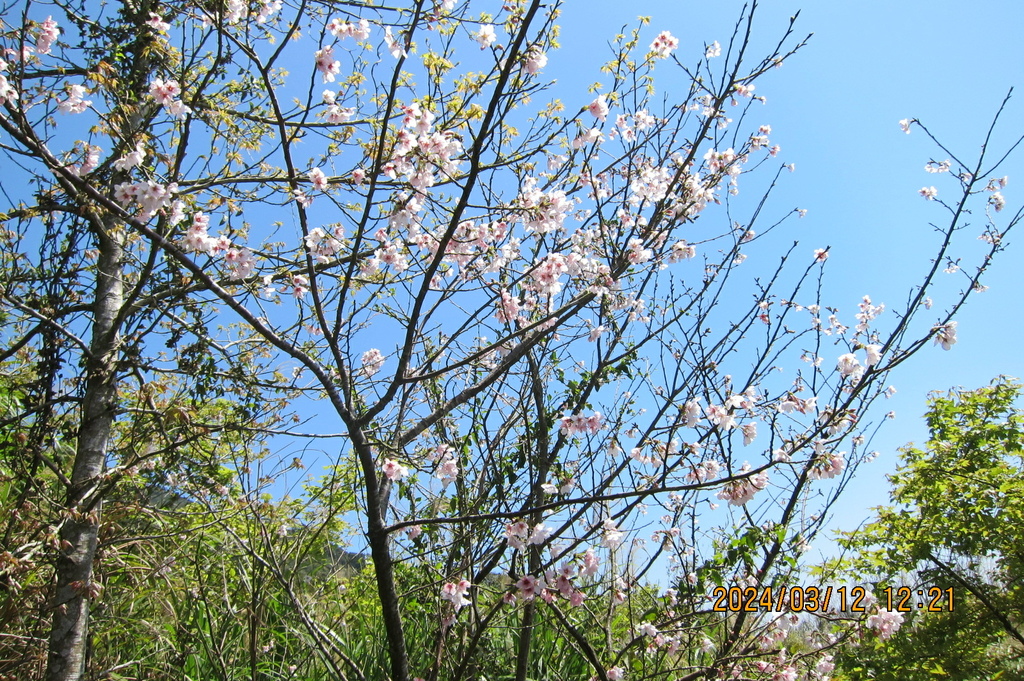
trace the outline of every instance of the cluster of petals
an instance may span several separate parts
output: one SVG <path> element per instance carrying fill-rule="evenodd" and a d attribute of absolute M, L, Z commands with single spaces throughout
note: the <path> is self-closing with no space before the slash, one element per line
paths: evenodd
<path fill-rule="evenodd" d="M 302 299 L 309 290 L 309 283 L 308 278 L 304 275 L 296 274 L 291 276 L 291 290 L 292 296 L 296 299 Z"/>
<path fill-rule="evenodd" d="M 458 582 L 448 582 L 442 587 L 441 594 L 441 599 L 451 602 L 457 612 L 463 607 L 471 603 L 467 597 L 469 589 L 472 585 L 468 579 L 463 579 Z"/>
<path fill-rule="evenodd" d="M 575 204 L 573 200 L 569 199 L 564 191 L 559 190 L 545 192 L 537 186 L 537 178 L 529 177 L 523 181 L 518 195 L 513 205 L 516 210 L 514 218 L 523 223 L 528 230 L 544 234 L 561 228 L 569 214 L 574 210 Z"/>
<path fill-rule="evenodd" d="M 707 410 L 707 416 L 710 422 L 723 430 L 735 428 L 738 426 L 735 416 L 733 412 L 728 405 L 710 405 Z"/>
<path fill-rule="evenodd" d="M 251 16 L 249 3 L 244 0 L 227 0 L 222 19 L 223 23 L 229 25 L 234 25 Z M 283 5 L 282 0 L 264 0 L 255 19 L 256 24 L 264 24 L 276 13 L 281 10 Z M 220 20 L 202 10 L 200 17 L 205 28 L 211 26 Z"/>
<path fill-rule="evenodd" d="M 418 194 L 435 184 L 437 171 L 444 177 L 449 177 L 456 172 L 463 149 L 462 142 L 449 131 L 431 131 L 434 115 L 414 102 L 403 109 L 403 129 L 398 132 L 391 156 L 382 167 L 383 173 L 391 179 L 404 178 Z M 393 216 L 391 220 L 392 226 L 404 226 L 414 222 L 413 217 L 423 205 L 415 195 L 408 199 L 416 203 L 406 207 L 409 213 L 405 216 Z"/>
<path fill-rule="evenodd" d="M 837 361 L 837 368 L 842 377 L 851 379 L 851 381 L 858 381 L 864 372 L 864 368 L 860 363 L 857 357 L 852 353 L 847 353 L 840 356 Z"/>
<path fill-rule="evenodd" d="M 580 149 L 589 144 L 599 144 L 604 141 L 604 137 L 600 129 L 595 127 L 584 131 L 573 140 L 572 145 L 574 149 Z"/>
<path fill-rule="evenodd" d="M 957 342 L 957 321 L 951 321 L 946 324 L 934 327 L 934 344 L 938 344 L 945 350 L 950 350 L 953 345 Z"/>
<path fill-rule="evenodd" d="M 828 479 L 834 478 L 841 474 L 846 468 L 845 452 L 825 451 L 824 443 L 819 440 L 815 442 L 814 447 L 816 453 L 808 477 L 813 480 Z"/>
<path fill-rule="evenodd" d="M 249 248 L 234 248 L 229 238 L 223 235 L 216 237 L 211 237 L 208 233 L 209 217 L 202 212 L 198 212 L 193 217 L 192 223 L 186 233 L 184 240 L 184 245 L 187 251 L 206 253 L 212 255 L 223 253 L 229 276 L 233 280 L 239 280 L 251 276 L 255 270 L 256 264 L 255 256 Z"/>
<path fill-rule="evenodd" d="M 986 187 L 986 191 L 991 192 L 987 203 L 991 205 L 996 212 L 1002 211 L 1006 204 L 1006 200 L 1000 190 L 1006 187 L 1008 183 L 1008 177 L 1004 177 L 991 179 Z"/>
<path fill-rule="evenodd" d="M 867 334 L 870 327 L 870 322 L 882 314 L 885 309 L 885 304 L 873 305 L 870 296 L 865 295 L 858 307 L 859 311 L 855 316 L 858 322 L 855 328 L 858 334 Z"/>
<path fill-rule="evenodd" d="M 718 173 L 723 171 L 732 176 L 738 175 L 741 171 L 741 165 L 744 159 L 742 156 L 737 155 L 733 148 L 729 148 L 723 151 L 719 151 L 715 149 L 708 150 L 703 157 L 706 162 L 707 168 L 710 173 Z"/>
<path fill-rule="evenodd" d="M 602 540 L 603 545 L 610 549 L 615 549 L 621 545 L 625 538 L 625 533 L 620 530 L 615 522 L 611 517 L 603 521 L 602 528 L 603 535 Z"/>
<path fill-rule="evenodd" d="M 173 196 L 178 190 L 177 184 L 162 185 L 152 181 L 131 183 L 125 182 L 115 186 L 114 195 L 115 200 L 125 206 L 133 202 L 137 203 L 141 210 L 138 217 L 143 220 L 148 220 L 173 201 Z"/>
<path fill-rule="evenodd" d="M 571 415 L 562 417 L 560 421 L 560 431 L 563 435 L 570 436 L 576 434 L 584 434 L 588 433 L 592 435 L 596 434 L 603 428 L 604 424 L 603 415 L 599 412 L 595 412 L 590 416 L 585 416 L 582 414 Z"/>
<path fill-rule="evenodd" d="M 507 524 L 505 530 L 505 537 L 508 543 L 512 548 L 523 552 L 530 545 L 541 546 L 549 540 L 552 534 L 552 529 L 542 523 L 538 523 L 532 528 L 524 521 L 515 521 Z"/>
<path fill-rule="evenodd" d="M 232 245 L 228 237 L 211 237 L 208 233 L 210 217 L 201 211 L 195 214 L 183 240 L 184 247 L 188 252 L 215 254 L 226 251 Z"/>
<path fill-rule="evenodd" d="M 337 124 L 348 122 L 355 114 L 355 108 L 340 106 L 337 102 L 335 93 L 329 90 L 325 90 L 322 95 L 323 100 L 327 107 L 325 111 L 321 114 L 328 123 Z"/>
<path fill-rule="evenodd" d="M 883 639 L 887 639 L 893 635 L 901 626 L 904 620 L 902 613 L 895 611 L 881 609 L 868 617 L 866 623 L 869 628 L 877 631 L 879 638 Z"/>
<path fill-rule="evenodd" d="M 743 505 L 749 501 L 760 491 L 767 487 L 769 480 L 767 473 L 763 471 L 728 483 L 716 496 L 732 505 Z M 740 471 L 741 475 L 748 473 L 752 467 L 745 462 Z"/>
<path fill-rule="evenodd" d="M 684 240 L 680 240 L 673 245 L 670 251 L 668 259 L 670 263 L 675 263 L 683 260 L 696 258 L 696 247 L 688 243 Z"/>
<path fill-rule="evenodd" d="M 687 481 L 693 483 L 702 483 L 717 478 L 721 469 L 720 463 L 712 459 L 708 459 L 692 466 L 691 470 L 686 477 Z"/>
<path fill-rule="evenodd" d="M 162 80 L 164 79 L 156 78 L 150 82 L 149 93 L 158 103 L 162 105 L 167 113 L 179 119 L 183 119 L 187 114 L 191 113 L 191 109 L 187 106 L 179 98 L 181 90 L 179 83 L 172 79 Z"/>
<path fill-rule="evenodd" d="M 383 472 L 388 479 L 392 481 L 397 481 L 402 479 L 407 475 L 409 471 L 407 467 L 392 459 L 385 459 L 383 467 Z"/>
<path fill-rule="evenodd" d="M 813 397 L 806 399 L 802 399 L 791 393 L 778 403 L 777 409 L 781 413 L 788 414 L 796 412 L 803 414 L 807 414 L 814 411 L 816 403 L 817 397 Z"/>
<path fill-rule="evenodd" d="M 306 175 L 314 190 L 324 192 L 329 188 L 328 178 L 321 168 L 314 168 Z"/>
<path fill-rule="evenodd" d="M 78 177 L 86 175 L 98 166 L 99 162 L 99 158 L 102 151 L 100 147 L 95 145 L 85 144 L 83 160 L 81 164 L 70 164 L 65 167 L 69 172 Z"/>
<path fill-rule="evenodd" d="M 340 74 L 341 66 L 340 61 L 334 58 L 333 45 L 321 48 L 314 53 L 316 68 L 321 74 L 324 82 L 333 82 L 336 75 Z"/>
<path fill-rule="evenodd" d="M 83 99 L 86 92 L 85 86 L 77 84 L 73 84 L 68 87 L 68 97 L 58 103 L 58 108 L 61 113 L 68 114 L 78 114 L 84 112 L 92 104 L 91 100 Z"/>
<path fill-rule="evenodd" d="M 988 202 L 996 212 L 1000 212 L 1006 206 L 1006 201 L 1001 192 L 996 191 L 989 195 Z"/>
<path fill-rule="evenodd" d="M 669 57 L 674 50 L 678 48 L 679 44 L 679 40 L 672 35 L 669 31 L 661 31 L 656 37 L 650 46 L 650 50 L 656 58 L 664 59 Z"/>
<path fill-rule="evenodd" d="M 603 94 L 598 96 L 595 100 L 588 105 L 587 110 L 596 118 L 601 121 L 605 121 L 609 111 L 609 106 L 607 102 L 606 95 Z"/>
<path fill-rule="evenodd" d="M 474 38 L 480 46 L 480 49 L 485 49 L 493 45 L 497 38 L 495 31 L 494 26 L 490 24 L 485 24 L 480 27 L 479 31 L 474 34 Z"/>
<path fill-rule="evenodd" d="M 170 28 L 170 24 L 162 19 L 160 15 L 150 12 L 149 18 L 145 23 L 156 32 L 161 33 L 166 33 Z"/>
<path fill-rule="evenodd" d="M 327 28 L 337 39 L 352 38 L 359 40 L 366 40 L 370 34 L 370 27 L 369 22 L 365 19 L 360 19 L 357 23 L 345 22 L 338 18 L 334 18 L 328 24 Z"/>
<path fill-rule="evenodd" d="M 386 26 L 385 29 L 385 42 L 392 57 L 396 59 L 407 57 L 407 52 L 403 44 L 399 39 L 395 37 L 390 26 Z"/>
<path fill-rule="evenodd" d="M 227 249 L 224 256 L 225 262 L 228 269 L 229 278 L 233 280 L 239 280 L 244 279 L 252 275 L 255 270 L 256 262 L 255 256 L 249 248 L 236 248 L 232 247 Z"/>
<path fill-rule="evenodd" d="M 524 286 L 529 290 L 534 291 L 540 295 L 548 297 L 556 295 L 561 291 L 562 285 L 560 278 L 569 271 L 569 267 L 566 256 L 559 253 L 550 253 L 536 263 L 530 274 L 531 280 Z"/>
<path fill-rule="evenodd" d="M 114 167 L 119 170 L 126 171 L 136 167 L 142 164 L 146 156 L 146 152 L 142 142 L 138 142 L 133 150 L 114 162 Z"/>
<path fill-rule="evenodd" d="M 19 98 L 18 92 L 9 81 L 4 73 L 8 69 L 8 64 L 4 60 L 0 59 L 0 106 L 8 103 L 12 103 Z"/>
<path fill-rule="evenodd" d="M 311 230 L 304 240 L 307 249 L 317 263 L 326 263 L 336 258 L 343 248 L 344 231 L 342 227 L 338 226 L 330 233 L 319 227 Z"/>
<path fill-rule="evenodd" d="M 435 472 L 435 477 L 439 479 L 445 487 L 449 484 L 457 479 L 459 472 L 458 462 L 455 456 L 455 450 L 449 445 L 439 445 L 433 452 L 431 456 L 432 460 L 437 463 L 437 468 Z"/>
<path fill-rule="evenodd" d="M 367 377 L 371 377 L 381 369 L 385 361 L 385 358 L 379 349 L 373 348 L 363 353 L 361 357 L 361 373 Z"/>
<path fill-rule="evenodd" d="M 524 71 L 531 75 L 535 75 L 541 71 L 548 63 L 548 58 L 544 52 L 537 46 L 533 46 L 527 52 L 525 56 L 524 67 Z"/>
<path fill-rule="evenodd" d="M 631 202 L 637 203 L 642 201 L 657 202 L 665 199 L 668 195 L 670 186 L 673 180 L 674 174 L 667 168 L 650 166 L 648 165 L 635 174 L 630 184 L 630 189 L 633 195 Z"/>
<path fill-rule="evenodd" d="M 39 32 L 37 36 L 35 50 L 37 54 L 49 54 L 53 44 L 59 38 L 61 31 L 56 21 L 50 16 L 41 24 Z"/>

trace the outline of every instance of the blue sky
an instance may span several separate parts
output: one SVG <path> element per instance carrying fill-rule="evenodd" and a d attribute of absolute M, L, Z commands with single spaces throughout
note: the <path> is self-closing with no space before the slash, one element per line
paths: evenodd
<path fill-rule="evenodd" d="M 974 161 L 988 125 L 1010 87 L 1018 88 L 1002 119 L 993 147 L 1001 150 L 1024 132 L 1024 43 L 1017 32 L 1024 19 L 1024 5 L 1008 1 L 979 4 L 950 1 L 893 3 L 870 0 L 854 3 L 771 0 L 758 7 L 755 44 L 774 45 L 792 15 L 800 9 L 796 35 L 814 34 L 808 45 L 777 71 L 758 82 L 757 93 L 768 98 L 761 115 L 772 127 L 772 142 L 782 145 L 781 160 L 797 165 L 774 202 L 809 209 L 794 235 L 807 251 L 830 245 L 826 297 L 850 317 L 863 294 L 894 306 L 905 300 L 910 287 L 927 266 L 935 237 L 929 222 L 941 224 L 945 217 L 940 207 L 916 195 L 920 187 L 935 185 L 943 198 L 956 193 L 954 178 L 924 173 L 925 162 L 946 158 L 919 129 L 906 136 L 897 121 L 917 117 L 956 155 Z M 895 469 L 897 447 L 910 441 L 923 442 L 928 435 L 922 420 L 928 392 L 959 386 L 978 387 L 1000 374 L 1024 377 L 1019 335 L 1024 271 L 1018 233 L 983 281 L 991 289 L 973 298 L 959 318 L 959 342 L 949 353 L 931 346 L 892 376 L 899 393 L 880 407 L 897 412 L 874 443 L 881 455 L 875 463 L 863 466 L 835 511 L 832 528 L 852 529 L 869 515 L 869 507 L 888 502 L 886 474 Z M 545 72 L 560 79 L 560 96 L 578 87 L 582 104 L 586 86 L 600 78 L 596 70 L 603 54 L 595 48 L 641 13 L 652 17 L 649 32 L 668 30 L 681 39 L 679 60 L 691 64 L 713 39 L 725 43 L 744 3 L 738 2 L 569 2 L 563 17 L 562 49 Z M 1020 205 L 1024 176 L 1024 149 L 1017 152 L 999 174 L 1010 176 L 1004 218 Z M 658 69 L 660 90 L 672 94 L 672 77 L 668 69 Z M 829 552 L 832 543 L 818 540 L 818 548 Z"/>

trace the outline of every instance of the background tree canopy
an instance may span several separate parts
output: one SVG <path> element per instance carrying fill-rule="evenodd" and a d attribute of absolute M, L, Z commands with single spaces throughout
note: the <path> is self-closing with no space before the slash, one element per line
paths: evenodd
<path fill-rule="evenodd" d="M 1003 376 L 989 386 L 975 390 L 957 390 L 931 398 L 926 418 L 931 436 L 923 448 L 909 445 L 901 450 L 901 465 L 892 479 L 892 506 L 879 509 L 876 520 L 844 538 L 843 545 L 852 555 L 847 564 L 853 578 L 875 582 L 879 587 L 908 585 L 914 592 L 931 587 L 955 590 L 955 606 L 951 612 L 913 614 L 912 626 L 904 627 L 900 636 L 878 643 L 874 655 L 850 652 L 842 662 L 852 668 L 850 679 L 928 679 L 938 675 L 961 679 L 1024 678 L 1024 563 L 1024 449 L 1024 413 L 1017 407 L 1024 387 Z"/>

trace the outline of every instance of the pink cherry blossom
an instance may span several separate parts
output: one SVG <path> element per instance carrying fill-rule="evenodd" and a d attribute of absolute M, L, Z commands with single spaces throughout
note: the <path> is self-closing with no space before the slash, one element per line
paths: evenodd
<path fill-rule="evenodd" d="M 53 43 L 59 38 L 61 31 L 56 21 L 50 15 L 42 24 L 36 42 L 36 49 L 37 54 L 49 54 Z"/>
<path fill-rule="evenodd" d="M 151 12 L 148 19 L 145 23 L 158 33 L 166 33 L 170 28 L 170 24 L 166 22 L 157 14 Z"/>
<path fill-rule="evenodd" d="M 621 545 L 625 538 L 625 534 L 620 530 L 613 519 L 609 518 L 603 522 L 603 537 L 602 542 L 607 548 L 614 549 Z"/>
<path fill-rule="evenodd" d="M 0 59 L 0 106 L 8 103 L 12 103 L 19 98 L 18 92 L 3 73 L 8 68 L 8 64 L 4 60 Z"/>
<path fill-rule="evenodd" d="M 854 377 L 854 381 L 863 372 L 863 368 L 854 354 L 849 353 L 841 355 L 838 359 L 837 364 L 841 376 L 846 377 Z"/>
<path fill-rule="evenodd" d="M 650 50 L 656 58 L 663 59 L 668 58 L 671 54 L 679 46 L 679 40 L 673 36 L 669 31 L 661 31 L 650 46 Z"/>
<path fill-rule="evenodd" d="M 309 282 L 307 277 L 303 275 L 292 275 L 292 296 L 297 299 L 302 299 L 309 290 Z"/>
<path fill-rule="evenodd" d="M 953 345 L 957 342 L 957 321 L 951 321 L 943 325 L 932 328 L 935 333 L 934 344 L 940 345 L 945 350 L 950 350 Z"/>
<path fill-rule="evenodd" d="M 65 114 L 78 114 L 87 110 L 92 104 L 91 100 L 86 100 L 82 97 L 87 93 L 85 89 L 82 85 L 76 84 L 71 84 L 68 89 L 69 91 L 66 99 L 58 103 L 58 109 Z"/>
<path fill-rule="evenodd" d="M 165 81 L 159 78 L 155 78 L 150 82 L 149 89 L 149 93 L 161 105 L 166 106 L 173 101 L 182 93 L 178 82 L 170 79 Z"/>
<path fill-rule="evenodd" d="M 228 267 L 230 279 L 235 280 L 244 279 L 252 275 L 255 269 L 256 260 L 250 249 L 246 248 L 239 249 L 229 248 L 225 254 L 225 261 Z"/>
<path fill-rule="evenodd" d="M 113 163 L 116 169 L 124 171 L 141 165 L 145 158 L 146 152 L 141 141 L 136 144 L 135 149 Z"/>
<path fill-rule="evenodd" d="M 97 167 L 99 163 L 99 159 L 102 149 L 98 146 L 86 144 L 84 149 L 85 157 L 81 165 L 69 164 L 66 168 L 74 175 L 80 177 L 89 173 Z"/>
<path fill-rule="evenodd" d="M 596 118 L 602 121 L 605 120 L 609 111 L 609 107 L 606 100 L 606 95 L 601 94 L 595 100 L 588 105 L 588 111 Z"/>
<path fill-rule="evenodd" d="M 548 58 L 544 52 L 539 48 L 534 46 L 527 52 L 524 64 L 524 70 L 531 75 L 535 75 L 541 71 L 547 64 Z"/>
<path fill-rule="evenodd" d="M 494 26 L 490 24 L 484 24 L 474 36 L 474 38 L 480 45 L 481 49 L 485 49 L 491 46 L 495 42 L 497 37 L 495 33 Z"/>
<path fill-rule="evenodd" d="M 569 416 L 564 416 L 560 421 L 560 432 L 565 435 L 571 435 L 581 433 L 589 433 L 595 436 L 603 427 L 603 415 L 599 412 L 594 412 L 591 416 L 587 417 L 580 414 Z"/>
<path fill-rule="evenodd" d="M 865 362 L 866 366 L 871 367 L 877 365 L 881 358 L 881 345 L 875 344 L 868 344 L 865 348 L 867 356 Z"/>
<path fill-rule="evenodd" d="M 539 522 L 531 531 L 529 538 L 526 542 L 527 545 L 543 545 L 551 536 L 553 529 Z"/>
<path fill-rule="evenodd" d="M 933 186 L 929 187 L 925 187 L 921 188 L 918 192 L 920 195 L 928 200 L 933 200 L 937 195 L 937 189 Z"/>
<path fill-rule="evenodd" d="M 532 575 L 525 575 L 517 581 L 516 584 L 520 597 L 527 601 L 532 600 L 538 596 L 541 596 L 547 587 L 544 577 L 536 577 Z"/>
<path fill-rule="evenodd" d="M 745 446 L 751 444 L 757 436 L 757 423 L 751 422 L 740 426 L 743 434 L 743 443 Z"/>
<path fill-rule="evenodd" d="M 441 594 L 442 599 L 451 602 L 457 612 L 463 607 L 472 603 L 466 597 L 472 584 L 469 580 L 463 579 L 458 582 L 448 582 L 442 587 Z"/>
<path fill-rule="evenodd" d="M 583 566 L 580 570 L 580 576 L 593 576 L 598 572 L 600 565 L 600 560 L 595 552 L 592 548 L 588 548 L 583 557 Z"/>
<path fill-rule="evenodd" d="M 877 631 L 880 639 L 887 639 L 893 635 L 901 626 L 904 620 L 903 616 L 900 612 L 887 610 L 880 610 L 868 617 L 866 623 L 868 627 Z"/>
<path fill-rule="evenodd" d="M 392 481 L 397 481 L 403 479 L 408 473 L 408 468 L 404 466 L 392 459 L 385 459 L 383 467 L 383 472 L 388 479 Z"/>
<path fill-rule="evenodd" d="M 392 57 L 396 59 L 406 57 L 407 53 L 402 42 L 393 35 L 391 27 L 387 26 L 385 29 L 385 42 Z"/>
<path fill-rule="evenodd" d="M 385 361 L 385 358 L 379 349 L 373 348 L 362 354 L 361 359 L 362 366 L 361 373 L 367 377 L 371 377 L 381 369 Z"/>
<path fill-rule="evenodd" d="M 989 196 L 988 202 L 996 212 L 1002 211 L 1006 204 L 1006 200 L 1000 192 L 996 191 Z"/>
<path fill-rule="evenodd" d="M 844 471 L 846 466 L 845 456 L 845 452 L 827 452 L 823 451 L 815 459 L 815 463 L 808 473 L 808 477 L 815 480 L 822 479 L 831 479 L 836 477 Z"/>
<path fill-rule="evenodd" d="M 715 496 L 720 499 L 725 500 L 732 505 L 743 505 L 749 501 L 760 491 L 767 487 L 769 480 L 767 473 L 762 472 L 744 477 L 726 484 L 724 488 Z M 749 463 L 744 463 L 739 474 L 747 474 L 751 469 Z"/>
<path fill-rule="evenodd" d="M 321 72 L 324 82 L 333 82 L 336 75 L 340 73 L 341 66 L 340 61 L 334 59 L 333 45 L 322 48 L 314 53 L 317 70 Z"/>
<path fill-rule="evenodd" d="M 910 132 L 910 126 L 914 119 L 903 119 L 899 121 L 900 128 L 907 134 L 911 133 Z"/>
<path fill-rule="evenodd" d="M 696 247 L 687 243 L 685 240 L 681 240 L 673 245 L 669 257 L 669 263 L 675 263 L 682 260 L 695 258 L 696 254 Z"/>
<path fill-rule="evenodd" d="M 716 39 L 712 44 L 708 46 L 705 53 L 705 57 L 709 59 L 721 56 L 721 47 L 720 43 Z"/>
<path fill-rule="evenodd" d="M 320 191 L 326 191 L 329 186 L 327 178 L 324 172 L 319 168 L 315 168 L 308 173 L 308 178 L 312 185 L 313 189 Z"/>
<path fill-rule="evenodd" d="M 328 30 L 337 38 L 341 39 L 350 37 L 359 40 L 366 40 L 370 34 L 370 29 L 369 22 L 365 19 L 360 19 L 358 23 L 352 23 L 343 21 L 337 18 L 333 18 L 328 24 Z"/>

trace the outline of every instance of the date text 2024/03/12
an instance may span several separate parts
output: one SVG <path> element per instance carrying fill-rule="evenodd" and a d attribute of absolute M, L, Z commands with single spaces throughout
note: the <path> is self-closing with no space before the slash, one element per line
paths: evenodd
<path fill-rule="evenodd" d="M 772 588 L 718 586 L 711 592 L 714 603 L 712 610 L 718 612 L 756 612 L 763 611 L 786 612 L 824 612 L 834 609 L 849 612 L 865 612 L 876 602 L 876 598 L 870 596 L 864 587 L 832 587 L 802 586 Z M 910 612 L 916 609 L 933 612 L 952 611 L 954 606 L 954 592 L 952 588 L 943 589 L 936 587 L 918 589 L 903 586 L 880 589 L 879 596 L 887 611 Z"/>

